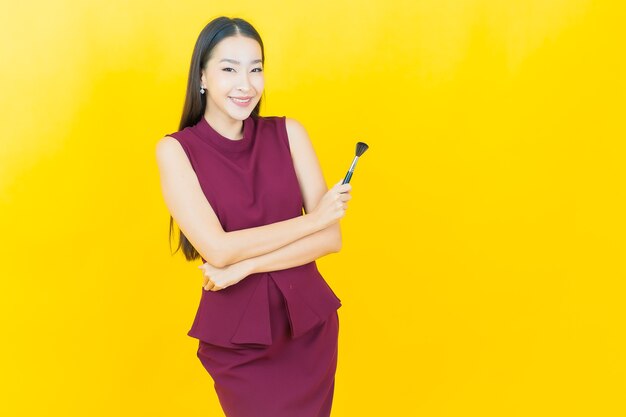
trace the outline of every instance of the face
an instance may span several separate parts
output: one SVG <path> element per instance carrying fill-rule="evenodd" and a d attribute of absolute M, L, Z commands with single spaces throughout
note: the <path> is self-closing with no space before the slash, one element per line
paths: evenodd
<path fill-rule="evenodd" d="M 236 120 L 244 120 L 249 116 L 260 100 L 264 87 L 264 79 L 261 49 L 259 43 L 253 39 L 241 36 L 231 36 L 222 40 L 214 47 L 212 55 L 202 72 L 202 86 L 206 89 L 207 112 L 217 117 L 226 116 Z M 242 98 L 239 101 L 233 98 Z"/>

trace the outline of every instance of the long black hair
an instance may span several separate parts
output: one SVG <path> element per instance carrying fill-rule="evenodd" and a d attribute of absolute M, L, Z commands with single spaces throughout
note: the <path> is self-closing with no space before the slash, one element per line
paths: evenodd
<path fill-rule="evenodd" d="M 263 66 L 265 62 L 263 42 L 259 34 L 253 26 L 243 19 L 221 16 L 210 21 L 199 34 L 192 54 L 184 106 L 178 130 L 197 124 L 205 114 L 207 94 L 200 94 L 201 80 L 201 72 L 205 67 L 213 52 L 214 47 L 225 38 L 238 35 L 248 37 L 257 41 L 261 48 Z M 200 255 L 179 228 L 179 243 L 174 253 L 182 247 L 182 252 L 188 261 L 198 259 Z M 171 247 L 171 241 L 174 228 L 174 219 L 170 214 L 169 242 Z M 251 117 L 258 118 L 261 104 L 261 99 L 252 111 Z"/>

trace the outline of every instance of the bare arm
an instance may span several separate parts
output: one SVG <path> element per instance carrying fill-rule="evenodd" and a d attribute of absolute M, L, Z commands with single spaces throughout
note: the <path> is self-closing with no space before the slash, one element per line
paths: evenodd
<path fill-rule="evenodd" d="M 330 247 L 329 242 L 336 241 L 337 236 L 327 236 L 335 233 L 339 230 L 334 223 L 326 229 L 317 232 L 300 239 L 270 253 L 257 257 L 249 258 L 222 268 L 215 267 L 208 262 L 198 267 L 202 270 L 204 279 L 203 286 L 205 290 L 217 291 L 237 283 L 254 273 L 280 270 L 305 264 L 332 252 L 338 252 L 341 248 Z"/>
<path fill-rule="evenodd" d="M 280 270 L 302 265 L 313 261 L 330 253 L 339 252 L 340 247 L 335 246 L 337 241 L 342 239 L 336 235 L 340 233 L 338 225 L 336 224 L 323 230 L 304 237 L 298 240 L 269 253 L 242 261 L 248 264 L 247 268 L 248 274 Z"/>
<path fill-rule="evenodd" d="M 315 216 L 309 213 L 295 218 L 258 227 L 229 232 L 224 231 L 213 209 L 204 195 L 196 175 L 180 143 L 174 138 L 166 136 L 157 143 L 156 153 L 163 195 L 169 211 L 186 237 L 205 260 L 218 268 L 270 252 L 324 228 Z"/>

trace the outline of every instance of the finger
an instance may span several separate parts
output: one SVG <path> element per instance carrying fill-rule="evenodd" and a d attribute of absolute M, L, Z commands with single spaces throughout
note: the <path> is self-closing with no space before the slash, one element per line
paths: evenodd
<path fill-rule="evenodd" d="M 206 284 L 210 278 L 207 274 L 205 270 L 200 267 L 198 267 L 202 269 L 203 286 L 206 285 Z"/>
<path fill-rule="evenodd" d="M 207 290 L 210 290 L 215 284 L 209 279 L 209 282 L 203 287 Z"/>
<path fill-rule="evenodd" d="M 223 289 L 223 288 L 216 285 L 214 285 L 213 288 L 212 287 L 210 291 L 218 291 L 222 289 Z"/>
<path fill-rule="evenodd" d="M 347 184 L 342 184 L 339 188 L 340 192 L 342 192 L 342 193 L 350 191 L 352 189 L 352 185 L 349 183 L 345 183 Z"/>

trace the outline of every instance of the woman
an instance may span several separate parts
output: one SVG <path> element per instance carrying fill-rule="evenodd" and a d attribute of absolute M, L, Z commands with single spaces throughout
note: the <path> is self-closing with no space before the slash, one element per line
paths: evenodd
<path fill-rule="evenodd" d="M 179 130 L 164 137 L 157 143 L 157 159 L 164 198 L 170 214 L 170 238 L 174 219 L 180 228 L 180 243 L 187 260 L 201 259 L 204 279 L 200 303 L 189 336 L 199 339 L 198 357 L 212 378 L 221 406 L 228 417 L 309 417 L 329 416 L 333 397 L 337 356 L 339 299 L 325 281 L 316 267 L 315 259 L 341 249 L 341 235 L 339 221 L 345 214 L 352 186 L 338 182 L 328 191 L 310 139 L 300 122 L 283 116 L 260 116 L 259 111 L 264 85 L 264 50 L 260 35 L 247 21 L 236 18 L 219 17 L 209 23 L 200 34 L 193 52 L 184 108 Z"/>

